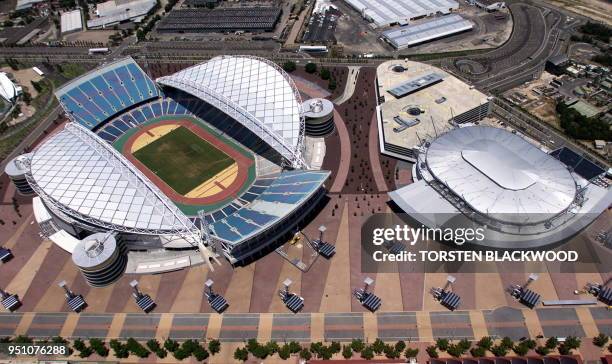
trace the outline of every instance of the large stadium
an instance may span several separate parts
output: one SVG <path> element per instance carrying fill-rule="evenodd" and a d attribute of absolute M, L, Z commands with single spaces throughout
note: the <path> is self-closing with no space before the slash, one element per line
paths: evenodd
<path fill-rule="evenodd" d="M 30 153 L 20 156 L 10 164 L 11 178 L 26 191 L 29 187 L 37 194 L 33 201 L 35 216 L 43 234 L 72 255 L 74 263 L 84 272 L 90 284 L 101 286 L 112 282 L 125 271 L 133 273 L 157 273 L 213 261 L 222 255 L 233 265 L 243 264 L 271 250 L 300 224 L 320 202 L 325 194 L 324 184 L 330 172 L 310 169 L 304 157 L 304 117 L 301 98 L 292 80 L 274 63 L 259 58 L 221 56 L 153 81 L 131 57 L 110 62 L 68 83 L 56 91 L 56 95 L 70 122 L 59 132 L 46 139 Z"/>

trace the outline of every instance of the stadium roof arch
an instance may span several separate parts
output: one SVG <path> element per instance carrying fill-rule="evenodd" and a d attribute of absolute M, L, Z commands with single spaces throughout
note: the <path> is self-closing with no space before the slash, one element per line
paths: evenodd
<path fill-rule="evenodd" d="M 91 131 L 76 123 L 68 123 L 63 130 L 39 145 L 30 155 L 26 162 L 29 167 L 26 176 L 28 182 L 40 197 L 55 210 L 73 219 L 106 229 L 139 234 L 168 234 L 180 236 L 192 246 L 197 246 L 200 242 L 198 238 L 199 230 L 168 198 L 115 149 Z"/>
<path fill-rule="evenodd" d="M 234 118 L 263 140 L 296 167 L 304 165 L 302 154 L 304 134 L 304 120 L 300 95 L 295 85 L 289 76 L 273 62 L 261 58 L 249 56 L 218 56 L 209 61 L 157 79 L 158 84 L 170 86 L 191 94 L 213 105 Z"/>

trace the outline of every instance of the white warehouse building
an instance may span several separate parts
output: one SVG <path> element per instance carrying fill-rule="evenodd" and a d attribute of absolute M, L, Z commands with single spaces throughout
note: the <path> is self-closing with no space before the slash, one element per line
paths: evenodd
<path fill-rule="evenodd" d="M 411 20 L 427 16 L 439 14 L 448 14 L 459 8 L 458 2 L 451 0 L 346 0 L 349 5 L 359 12 L 366 19 L 372 22 L 374 26 L 379 27 L 389 26 L 395 24 L 405 25 Z"/>

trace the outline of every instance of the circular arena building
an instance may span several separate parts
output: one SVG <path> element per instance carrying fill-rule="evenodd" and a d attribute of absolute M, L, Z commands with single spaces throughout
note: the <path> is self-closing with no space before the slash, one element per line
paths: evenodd
<path fill-rule="evenodd" d="M 324 186 L 330 172 L 309 169 L 304 145 L 305 121 L 300 95 L 291 79 L 274 63 L 255 57 L 222 56 L 153 81 L 131 58 L 116 60 L 73 80 L 56 91 L 56 95 L 70 121 L 62 130 L 46 139 L 30 153 L 19 157 L 28 184 L 36 193 L 33 203 L 35 216 L 43 234 L 68 252 L 79 255 L 73 261 L 82 262 L 90 250 L 92 238 L 105 234 L 105 240 L 113 242 L 113 262 L 121 262 L 122 253 L 127 256 L 127 264 L 108 264 L 113 267 L 122 266 L 130 273 L 161 273 L 203 263 L 210 264 L 221 254 L 233 265 L 244 264 L 272 250 L 315 209 L 326 192 Z M 96 265 L 93 270 L 86 267 L 88 281 L 100 285 L 110 284 L 117 277 Z"/>
<path fill-rule="evenodd" d="M 530 248 L 548 245 L 568 239 L 589 224 L 612 203 L 612 190 L 594 183 L 605 171 L 587 161 L 563 157 L 561 153 L 567 154 L 569 150 L 559 150 L 549 154 L 532 144 L 521 136 L 500 128 L 470 125 L 453 129 L 421 145 L 413 171 L 415 182 L 390 193 L 390 197 L 403 210 L 424 225 L 433 228 L 448 226 L 474 227 L 474 223 L 487 228 L 485 238 L 477 244 L 499 248 Z"/>

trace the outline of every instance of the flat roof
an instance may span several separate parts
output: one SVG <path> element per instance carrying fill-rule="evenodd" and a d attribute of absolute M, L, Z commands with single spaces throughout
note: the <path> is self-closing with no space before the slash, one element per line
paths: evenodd
<path fill-rule="evenodd" d="M 421 43 L 473 29 L 473 24 L 459 15 L 452 14 L 415 25 L 408 25 L 386 31 L 382 33 L 383 37 L 393 46 L 398 49 L 404 48 Z"/>
<path fill-rule="evenodd" d="M 102 5 L 102 11 L 98 10 L 100 17 L 91 19 L 86 23 L 89 28 L 105 27 L 103 26 L 112 25 L 127 20 L 139 21 L 155 6 L 156 2 L 155 0 L 140 0 L 118 5 L 111 1 L 97 5 Z"/>
<path fill-rule="evenodd" d="M 361 13 L 366 18 L 372 21 L 377 26 L 385 26 L 397 23 L 404 23 L 412 19 L 424 16 L 434 15 L 438 13 L 448 14 L 452 9 L 458 9 L 459 3 L 453 0 L 346 0 L 348 4 Z"/>
<path fill-rule="evenodd" d="M 82 28 L 82 18 L 81 11 L 78 9 L 72 11 L 61 13 L 61 19 L 60 24 L 61 32 L 64 33 L 83 29 Z"/>
<path fill-rule="evenodd" d="M 420 144 L 419 139 L 430 138 L 450 128 L 449 121 L 454 117 L 488 102 L 486 95 L 439 68 L 424 63 L 402 60 L 392 60 L 381 64 L 377 69 L 377 75 L 378 95 L 384 97 L 384 102 L 379 105 L 379 116 L 385 143 L 410 149 Z M 432 73 L 442 76 L 442 81 L 398 99 L 387 91 L 397 85 Z M 407 128 L 401 128 L 399 123 L 393 118 L 399 117 L 403 119 L 414 120 L 418 118 L 419 122 Z M 419 116 L 414 116 L 408 112 L 412 109 L 419 109 Z M 405 71 L 399 72 L 393 70 L 399 68 Z"/>

